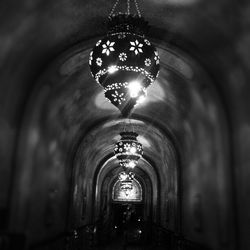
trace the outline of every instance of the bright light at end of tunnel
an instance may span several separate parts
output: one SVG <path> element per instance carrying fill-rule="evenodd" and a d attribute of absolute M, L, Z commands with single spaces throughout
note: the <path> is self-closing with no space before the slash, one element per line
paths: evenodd
<path fill-rule="evenodd" d="M 133 81 L 128 84 L 129 93 L 130 91 L 130 96 L 133 98 L 137 98 L 142 90 L 142 87 L 140 82 L 138 81 Z"/>
<path fill-rule="evenodd" d="M 111 75 L 112 74 L 116 71 L 118 70 L 115 65 L 111 65 L 113 66 L 109 66 L 108 71 Z"/>

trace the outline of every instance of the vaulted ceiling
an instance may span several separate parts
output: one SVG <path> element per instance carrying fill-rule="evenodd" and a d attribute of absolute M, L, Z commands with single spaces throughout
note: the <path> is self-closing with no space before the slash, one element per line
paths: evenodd
<path fill-rule="evenodd" d="M 61 166 L 71 167 L 76 160 L 93 166 L 93 170 L 107 157 L 112 155 L 112 148 L 124 123 L 129 124 L 128 120 L 124 120 L 119 111 L 105 100 L 101 87 L 91 77 L 88 66 L 88 58 L 90 50 L 95 43 L 105 32 L 105 21 L 115 1 L 94 0 L 53 0 L 26 0 L 22 1 L 4 0 L 0 4 L 0 91 L 0 138 L 3 143 L 1 153 L 2 165 L 5 166 L 0 178 L 10 178 L 13 154 L 18 154 L 22 167 L 28 170 L 18 183 L 25 194 L 28 174 L 34 164 L 42 168 L 34 173 L 39 176 L 47 165 L 54 166 L 49 171 L 55 171 L 60 176 L 64 176 Z M 147 100 L 133 110 L 130 123 L 139 134 L 139 141 L 145 146 L 145 158 L 155 164 L 159 172 L 163 164 L 169 165 L 176 160 L 182 166 L 188 166 L 190 179 L 198 189 L 209 174 L 217 171 L 210 166 L 227 166 L 228 160 L 221 155 L 228 155 L 230 151 L 226 142 L 234 137 L 237 143 L 249 130 L 241 132 L 236 122 L 248 123 L 247 110 L 250 88 L 248 71 L 250 67 L 249 56 L 249 5 L 242 0 L 240 5 L 228 0 L 146 0 L 139 2 L 143 15 L 151 26 L 149 38 L 158 49 L 161 59 L 161 71 L 158 79 L 148 90 Z M 7 202 L 7 192 L 1 195 L 1 201 Z M 52 154 L 50 160 L 43 158 L 48 154 Z M 173 151 L 176 158 L 169 160 Z M 57 178 L 48 173 L 49 178 Z M 205 168 L 199 169 L 200 163 Z M 199 181 L 194 177 L 201 176 Z M 19 144 L 15 146 L 17 139 Z"/>

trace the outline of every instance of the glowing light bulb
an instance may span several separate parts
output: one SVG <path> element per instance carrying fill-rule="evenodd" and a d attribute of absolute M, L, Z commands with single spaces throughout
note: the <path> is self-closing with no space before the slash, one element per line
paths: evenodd
<path fill-rule="evenodd" d="M 119 69 L 115 68 L 117 67 L 113 65 L 109 67 L 108 70 L 109 73 L 112 74 Z"/>
<path fill-rule="evenodd" d="M 133 154 L 137 153 L 136 152 L 136 148 L 135 147 L 131 147 L 130 149 L 130 153 Z"/>
<path fill-rule="evenodd" d="M 133 81 L 129 83 L 128 86 L 128 87 L 130 94 L 131 97 L 134 98 L 138 97 L 139 93 L 142 91 L 142 87 L 140 82 L 138 81 Z"/>
<path fill-rule="evenodd" d="M 121 181 L 125 181 L 127 178 L 127 174 L 125 172 L 121 172 L 119 175 L 120 182 Z"/>
<path fill-rule="evenodd" d="M 141 104 L 142 103 L 145 101 L 146 97 L 145 95 L 141 95 L 137 100 L 137 103 Z"/>
<path fill-rule="evenodd" d="M 130 161 L 127 165 L 128 168 L 134 168 L 136 165 L 137 164 L 133 161 Z"/>

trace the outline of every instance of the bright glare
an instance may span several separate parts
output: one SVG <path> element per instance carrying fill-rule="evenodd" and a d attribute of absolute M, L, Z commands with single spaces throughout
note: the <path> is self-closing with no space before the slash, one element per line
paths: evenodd
<path fill-rule="evenodd" d="M 130 149 L 130 153 L 132 153 L 132 154 L 136 153 L 136 148 L 135 147 L 131 147 Z"/>
<path fill-rule="evenodd" d="M 130 96 L 133 98 L 139 97 L 138 96 L 139 94 L 142 89 L 142 87 L 140 83 L 141 82 L 135 81 L 133 81 L 128 84 L 128 88 L 130 92 Z"/>
<path fill-rule="evenodd" d="M 125 193 L 125 195 L 128 196 L 130 195 L 131 190 L 127 190 L 126 188 Z"/>
<path fill-rule="evenodd" d="M 140 104 L 144 102 L 146 98 L 146 96 L 144 95 L 142 95 L 138 98 L 137 103 L 139 103 Z"/>
<path fill-rule="evenodd" d="M 127 174 L 123 172 L 119 174 L 119 178 L 121 181 L 125 181 L 127 178 Z"/>
<path fill-rule="evenodd" d="M 118 70 L 116 67 L 116 66 L 113 65 L 108 68 L 108 72 L 111 74 Z"/>
<path fill-rule="evenodd" d="M 134 161 L 130 161 L 127 166 L 127 167 L 132 168 L 134 168 L 136 165 Z"/>

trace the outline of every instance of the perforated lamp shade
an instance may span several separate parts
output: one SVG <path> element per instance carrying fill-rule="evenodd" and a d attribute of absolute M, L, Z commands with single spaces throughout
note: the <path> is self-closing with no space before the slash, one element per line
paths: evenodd
<path fill-rule="evenodd" d="M 124 169 L 133 168 L 138 164 L 138 160 L 142 157 L 143 153 L 143 151 L 142 144 L 137 141 L 137 138 L 138 134 L 134 132 L 121 132 L 120 135 L 121 135 L 121 139 L 116 143 L 114 150 L 114 152 L 116 156 L 119 161 L 120 166 L 124 168 Z"/>
<path fill-rule="evenodd" d="M 147 24 L 142 17 L 125 14 L 118 14 L 110 18 L 108 24 L 109 30 L 107 36 L 97 42 L 90 54 L 89 63 L 92 75 L 95 79 L 104 89 L 105 97 L 125 115 L 129 113 L 137 102 L 141 100 L 146 94 L 146 88 L 153 83 L 157 76 L 159 71 L 159 56 L 156 48 L 143 36 L 147 29 Z"/>

